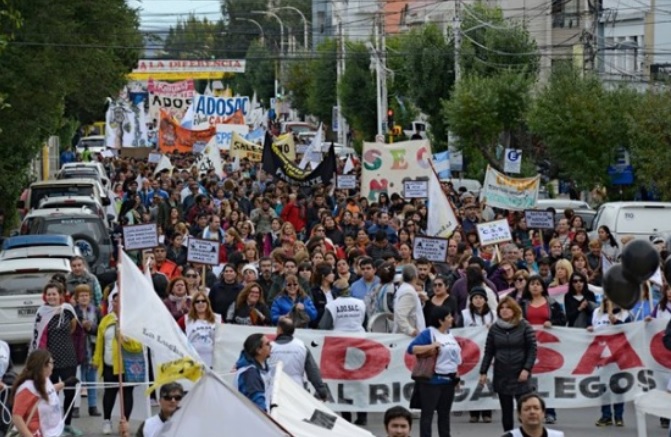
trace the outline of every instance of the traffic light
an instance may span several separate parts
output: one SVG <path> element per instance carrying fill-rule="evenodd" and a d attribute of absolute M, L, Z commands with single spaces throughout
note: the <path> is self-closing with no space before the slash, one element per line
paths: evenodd
<path fill-rule="evenodd" d="M 390 108 L 389 108 L 387 112 L 387 126 L 390 132 L 392 132 L 394 128 L 394 110 Z"/>

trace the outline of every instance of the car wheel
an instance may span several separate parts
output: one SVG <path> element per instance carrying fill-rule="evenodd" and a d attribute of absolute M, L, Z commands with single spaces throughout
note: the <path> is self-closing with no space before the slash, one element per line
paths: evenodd
<path fill-rule="evenodd" d="M 82 255 L 89 265 L 90 269 L 94 269 L 94 263 L 98 260 L 100 253 L 100 249 L 98 244 L 95 240 L 90 237 L 86 235 L 81 234 L 77 234 L 72 236 L 74 243 L 81 251 Z"/>

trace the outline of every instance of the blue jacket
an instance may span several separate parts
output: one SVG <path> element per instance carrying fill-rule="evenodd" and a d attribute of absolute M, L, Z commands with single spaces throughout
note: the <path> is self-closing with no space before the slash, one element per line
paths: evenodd
<path fill-rule="evenodd" d="M 317 311 L 312 300 L 308 297 L 303 298 L 298 296 L 295 302 L 287 295 L 283 293 L 276 296 L 273 302 L 271 310 L 271 319 L 273 324 L 277 324 L 279 318 L 286 315 L 291 312 L 296 302 L 297 303 L 303 303 L 306 312 L 313 322 L 317 317 Z"/>
<path fill-rule="evenodd" d="M 268 365 L 261 366 L 257 361 L 252 358 L 246 353 L 242 351 L 236 363 L 236 370 L 243 369 L 241 374 L 237 375 L 237 383 L 238 391 L 253 402 L 262 411 L 267 412 L 266 405 L 266 388 L 262 373 L 270 372 Z M 247 368 L 245 371 L 243 368 Z"/>
<path fill-rule="evenodd" d="M 382 230 L 386 232 L 387 236 L 387 239 L 390 244 L 396 244 L 398 241 L 398 236 L 397 232 L 392 227 L 388 225 L 382 226 L 376 224 L 368 228 L 368 233 L 372 241 L 373 240 L 378 230 Z"/>

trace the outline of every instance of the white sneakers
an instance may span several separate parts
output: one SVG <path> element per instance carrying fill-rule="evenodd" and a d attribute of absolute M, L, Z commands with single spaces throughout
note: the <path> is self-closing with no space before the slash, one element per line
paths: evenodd
<path fill-rule="evenodd" d="M 112 433 L 112 428 L 111 421 L 107 420 L 105 420 L 103 424 L 103 428 L 102 433 L 105 435 L 111 435 Z"/>

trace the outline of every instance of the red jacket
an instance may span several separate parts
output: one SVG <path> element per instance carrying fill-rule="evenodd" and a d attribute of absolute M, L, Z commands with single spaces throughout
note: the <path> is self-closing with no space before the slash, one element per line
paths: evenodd
<path fill-rule="evenodd" d="M 305 209 L 297 205 L 293 202 L 288 202 L 284 207 L 280 215 L 283 221 L 288 221 L 295 227 L 296 232 L 300 232 L 304 229 L 306 224 L 305 218 Z"/>

